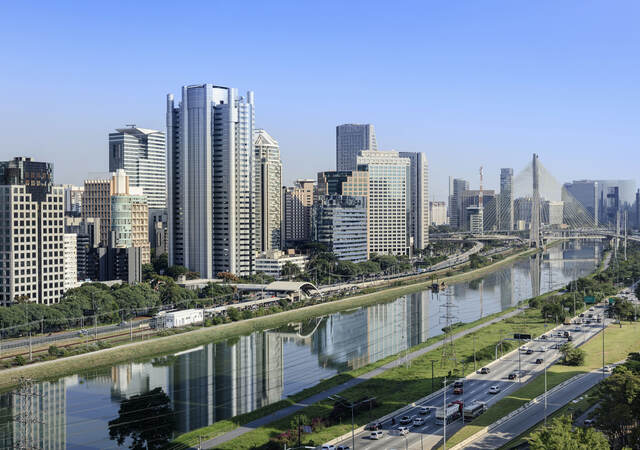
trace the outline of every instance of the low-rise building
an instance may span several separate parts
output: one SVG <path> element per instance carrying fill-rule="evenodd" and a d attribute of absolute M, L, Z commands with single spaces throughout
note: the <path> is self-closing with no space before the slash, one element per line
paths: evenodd
<path fill-rule="evenodd" d="M 278 250 L 271 250 L 259 255 L 256 259 L 256 272 L 261 272 L 265 274 L 280 279 L 283 267 L 288 263 L 292 264 L 298 267 L 303 272 L 306 264 L 308 260 L 308 256 Z"/>

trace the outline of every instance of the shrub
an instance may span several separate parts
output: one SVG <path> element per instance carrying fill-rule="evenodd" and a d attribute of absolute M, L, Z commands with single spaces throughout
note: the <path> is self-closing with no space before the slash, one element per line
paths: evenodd
<path fill-rule="evenodd" d="M 18 366 L 22 366 L 26 364 L 26 360 L 22 355 L 18 355 L 14 358 L 13 363 L 14 365 Z"/>

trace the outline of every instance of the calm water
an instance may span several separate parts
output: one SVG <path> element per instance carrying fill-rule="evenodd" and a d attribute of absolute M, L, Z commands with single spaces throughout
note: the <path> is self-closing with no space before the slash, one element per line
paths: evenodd
<path fill-rule="evenodd" d="M 521 260 L 487 275 L 482 279 L 450 286 L 445 294 L 433 294 L 427 291 L 400 297 L 394 301 L 338 313 L 271 331 L 259 332 L 230 341 L 210 344 L 150 361 L 121 364 L 106 370 L 84 373 L 36 385 L 29 404 L 22 398 L 8 393 L 0 395 L 0 448 L 11 448 L 26 437 L 31 444 L 50 449 L 60 448 L 89 449 L 119 447 L 118 437 L 127 448 L 134 434 L 140 433 L 159 444 L 165 439 L 164 429 L 181 433 L 270 404 L 340 372 L 365 365 L 401 351 L 442 333 L 444 310 L 442 306 L 448 298 L 454 305 L 455 321 L 469 322 L 510 307 L 522 300 L 566 284 L 573 278 L 593 271 L 601 257 L 601 244 L 592 242 L 574 242 L 552 248 L 541 257 Z M 41 422 L 26 426 L 18 420 L 27 407 Z M 109 423 L 118 420 L 124 424 L 110 439 Z"/>

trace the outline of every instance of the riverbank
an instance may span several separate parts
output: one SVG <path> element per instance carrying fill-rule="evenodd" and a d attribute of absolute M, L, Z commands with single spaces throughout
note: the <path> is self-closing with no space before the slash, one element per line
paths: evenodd
<path fill-rule="evenodd" d="M 373 293 L 361 294 L 333 301 L 225 324 L 212 326 L 165 337 L 156 337 L 143 341 L 124 344 L 118 346 L 87 353 L 1 370 L 0 390 L 5 390 L 16 385 L 20 377 L 27 377 L 39 380 L 49 380 L 76 373 L 90 368 L 95 369 L 132 360 L 138 360 L 181 351 L 201 345 L 255 332 L 279 327 L 288 323 L 302 321 L 310 318 L 350 309 L 394 300 L 398 297 L 427 289 L 432 284 L 430 279 L 426 281 L 413 281 L 406 285 L 387 287 Z M 511 255 L 493 264 L 467 272 L 438 279 L 450 284 L 472 280 L 512 262 L 517 259 L 525 257 L 535 252 L 535 250 L 525 250 Z"/>

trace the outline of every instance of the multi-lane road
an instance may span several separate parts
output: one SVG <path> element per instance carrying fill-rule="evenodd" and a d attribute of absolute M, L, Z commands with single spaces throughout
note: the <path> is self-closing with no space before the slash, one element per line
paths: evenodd
<path fill-rule="evenodd" d="M 456 400 L 461 400 L 467 405 L 476 400 L 486 402 L 489 406 L 512 392 L 551 365 L 561 354 L 554 348 L 566 343 L 567 339 L 558 335 L 567 331 L 572 335 L 574 345 L 580 345 L 602 330 L 602 323 L 593 323 L 589 325 L 563 325 L 546 332 L 546 339 L 538 339 L 524 343 L 520 348 L 489 364 L 490 374 L 475 373 L 464 379 L 464 392 L 460 395 L 453 395 L 453 380 L 449 380 L 446 392 L 442 389 L 425 400 L 405 407 L 384 418 L 382 422 L 382 437 L 378 440 L 370 439 L 371 432 L 366 430 L 355 435 L 355 442 L 349 437 L 335 444 L 357 449 L 380 450 L 415 448 L 429 449 L 443 442 L 444 426 L 435 424 L 435 409 Z M 399 434 L 400 418 L 406 415 L 412 417 L 424 417 L 424 425 L 409 426 L 409 434 Z M 450 436 L 463 426 L 463 420 L 459 419 L 446 426 L 446 435 Z M 593 313 L 604 316 L 604 308 L 598 305 Z M 426 415 L 420 415 L 420 407 L 428 407 L 431 412 Z M 491 386 L 497 386 L 500 391 L 496 394 L 489 394 Z M 508 375 L 515 372 L 519 376 L 513 380 L 508 379 Z M 543 359 L 542 364 L 536 364 L 537 359 Z M 522 347 L 531 350 L 528 354 Z"/>

